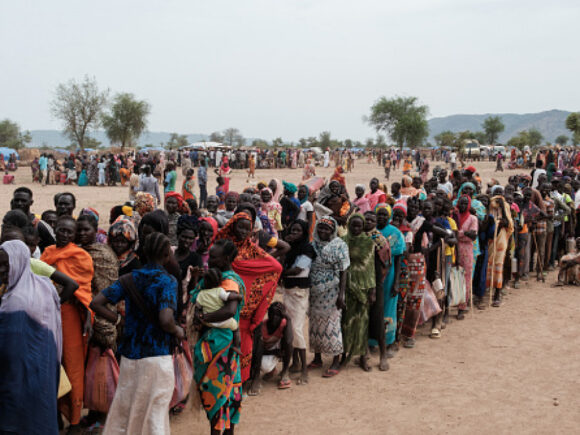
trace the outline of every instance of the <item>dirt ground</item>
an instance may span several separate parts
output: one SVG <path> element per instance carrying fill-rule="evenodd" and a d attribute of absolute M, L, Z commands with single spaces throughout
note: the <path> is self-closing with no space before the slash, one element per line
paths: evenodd
<path fill-rule="evenodd" d="M 580 287 L 552 288 L 556 276 L 552 271 L 544 285 L 531 280 L 519 289 L 507 288 L 502 307 L 475 310 L 462 321 L 452 320 L 439 340 L 430 340 L 427 327 L 419 328 L 417 344 L 414 349 L 401 349 L 390 362 L 390 370 L 382 373 L 377 369 L 378 357 L 372 357 L 373 370 L 367 374 L 352 364 L 333 379 L 322 379 L 320 370 L 310 371 L 310 384 L 303 386 L 293 384 L 290 390 L 277 390 L 275 383 L 264 383 L 261 396 L 244 399 L 242 419 L 237 432 L 245 434 L 299 433 L 303 434 L 448 433 L 577 433 L 580 422 L 580 329 Z M 77 195 L 77 211 L 86 206 L 95 207 L 107 221 L 110 208 L 128 199 L 128 188 L 112 187 L 39 186 L 30 184 L 30 168 L 21 168 L 16 175 L 17 184 L 33 188 L 35 196 L 34 213 L 53 208 L 52 198 L 55 193 L 67 190 Z M 209 428 L 205 415 L 194 415 L 188 410 L 172 419 L 172 432 L 177 435 L 207 433 Z M 372 176 L 384 179 L 383 169 L 359 159 L 353 173 L 346 175 L 350 193 L 356 183 L 367 183 Z M 257 170 L 257 180 L 268 180 L 274 176 L 294 182 L 301 180 L 301 170 Z M 13 187 L 3 185 L 0 191 L 0 214 L 8 210 Z M 475 163 L 485 182 L 496 176 L 493 163 Z M 247 183 L 244 171 L 234 171 L 230 188 L 240 191 Z M 507 170 L 496 177 L 504 184 L 512 172 Z M 395 171 L 389 182 L 400 181 L 401 171 Z M 332 169 L 318 169 L 319 175 L 330 176 Z M 214 191 L 216 178 L 212 177 L 207 191 Z M 325 366 L 331 362 L 326 357 Z"/>

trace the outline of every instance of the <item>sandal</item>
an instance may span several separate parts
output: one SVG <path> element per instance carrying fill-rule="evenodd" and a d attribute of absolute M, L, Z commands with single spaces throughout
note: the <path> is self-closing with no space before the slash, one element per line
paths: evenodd
<path fill-rule="evenodd" d="M 317 362 L 313 361 L 312 362 L 308 364 L 307 368 L 310 369 L 317 369 L 322 367 L 322 363 Z"/>
<path fill-rule="evenodd" d="M 289 379 L 285 379 L 287 380 L 280 380 L 278 384 L 278 389 L 287 389 L 291 388 L 291 380 Z"/>
<path fill-rule="evenodd" d="M 431 331 L 430 338 L 435 339 L 437 339 L 441 338 L 441 333 L 439 329 L 435 328 L 434 327 Z"/>
<path fill-rule="evenodd" d="M 408 339 L 404 341 L 403 347 L 408 348 L 414 348 L 415 346 L 415 339 L 411 338 Z"/>
<path fill-rule="evenodd" d="M 330 368 L 323 373 L 322 377 L 326 378 L 330 378 L 335 376 L 339 374 L 340 372 L 339 370 Z"/>

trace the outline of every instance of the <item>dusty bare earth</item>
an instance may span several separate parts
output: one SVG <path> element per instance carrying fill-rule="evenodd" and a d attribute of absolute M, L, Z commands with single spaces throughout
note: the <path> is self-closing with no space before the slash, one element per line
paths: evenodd
<path fill-rule="evenodd" d="M 427 327 L 420 328 L 416 348 L 402 350 L 391 360 L 389 372 L 378 372 L 378 357 L 373 357 L 373 372 L 365 373 L 352 364 L 333 379 L 321 379 L 321 370 L 311 371 L 309 385 L 303 386 L 293 385 L 290 390 L 278 391 L 275 383 L 266 383 L 260 396 L 245 399 L 239 433 L 249 434 L 296 433 L 304 434 L 435 433 L 579 433 L 580 422 L 580 287 L 551 288 L 556 275 L 551 272 L 545 285 L 532 281 L 518 290 L 508 288 L 502 307 L 473 312 L 462 321 L 455 320 L 444 330 L 441 340 L 429 340 Z M 16 173 L 17 182 L 33 188 L 35 195 L 33 210 L 38 213 L 52 207 L 52 195 L 67 189 L 77 195 L 77 209 L 91 205 L 108 218 L 108 209 L 127 200 L 127 188 L 42 186 L 30 184 L 30 168 L 23 168 Z M 205 433 L 209 430 L 205 415 L 196 416 L 187 411 L 172 419 L 172 433 L 179 435 Z M 383 171 L 376 164 L 370 165 L 360 160 L 352 174 L 346 174 L 350 192 L 356 183 L 367 183 L 373 175 L 383 179 Z M 268 180 L 274 176 L 298 183 L 301 177 L 301 170 L 257 170 L 258 179 Z M 0 190 L 0 214 L 8 210 L 12 187 L 2 186 Z M 494 176 L 492 163 L 475 163 L 485 182 Z M 246 186 L 245 172 L 235 170 L 231 189 L 240 189 Z M 503 184 L 511 172 L 507 171 L 497 177 Z M 391 181 L 400 181 L 400 171 L 391 175 Z M 216 182 L 212 178 L 208 190 L 213 192 Z M 332 169 L 318 171 L 328 177 Z"/>

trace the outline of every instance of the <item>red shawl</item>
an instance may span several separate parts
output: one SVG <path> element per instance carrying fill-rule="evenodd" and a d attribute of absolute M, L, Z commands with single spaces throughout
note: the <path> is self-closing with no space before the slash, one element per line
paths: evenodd
<path fill-rule="evenodd" d="M 249 215 L 243 212 L 234 215 L 226 225 L 218 233 L 216 239 L 231 239 L 238 249 L 238 255 L 232 263 L 232 268 L 243 280 L 246 288 L 245 303 L 240 314 L 240 329 L 242 341 L 242 356 L 241 361 L 242 381 L 249 379 L 252 353 L 253 330 L 263 321 L 276 290 L 277 284 L 282 272 L 282 267 L 280 263 L 258 246 L 253 243 L 249 237 L 242 241 L 237 241 L 233 231 L 235 223 L 241 219 L 245 219 L 253 223 Z"/>

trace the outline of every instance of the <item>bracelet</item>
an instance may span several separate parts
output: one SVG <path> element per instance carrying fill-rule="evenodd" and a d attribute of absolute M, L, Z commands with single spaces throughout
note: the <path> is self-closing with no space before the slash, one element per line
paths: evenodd
<path fill-rule="evenodd" d="M 122 316 L 119 312 L 117 318 L 117 319 L 115 323 L 115 326 L 118 326 L 120 323 L 122 319 Z"/>

